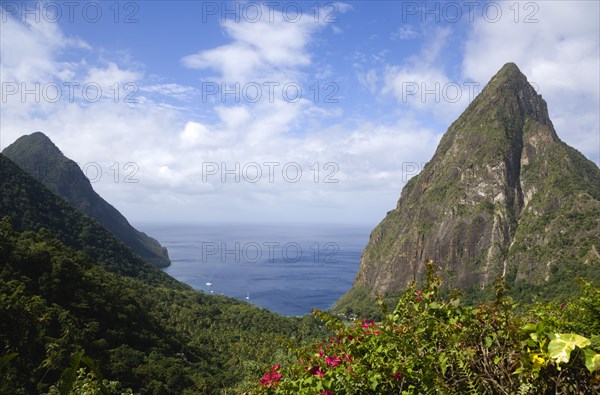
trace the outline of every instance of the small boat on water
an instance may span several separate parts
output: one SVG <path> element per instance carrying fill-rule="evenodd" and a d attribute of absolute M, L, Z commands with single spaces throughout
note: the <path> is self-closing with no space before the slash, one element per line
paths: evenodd
<path fill-rule="evenodd" d="M 213 285 L 212 283 L 208 282 L 206 282 L 206 285 L 210 287 Z"/>
<path fill-rule="evenodd" d="M 248 294 L 247 292 L 246 300 L 250 300 L 249 292 Z"/>

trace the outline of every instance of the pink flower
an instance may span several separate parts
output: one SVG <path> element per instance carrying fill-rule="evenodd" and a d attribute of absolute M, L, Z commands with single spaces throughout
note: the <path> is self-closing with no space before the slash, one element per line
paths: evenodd
<path fill-rule="evenodd" d="M 327 365 L 334 367 L 338 366 L 342 361 L 342 360 L 340 357 L 336 356 L 328 356 L 325 361 Z"/>
<path fill-rule="evenodd" d="M 375 325 L 374 322 L 374 321 L 369 322 L 368 323 L 366 319 L 365 319 L 362 325 L 362 328 L 365 329 L 370 328 L 368 327 L 373 327 Z"/>
<path fill-rule="evenodd" d="M 271 371 L 266 373 L 265 374 L 260 380 L 260 384 L 264 386 L 270 387 L 274 386 L 281 380 L 283 376 L 277 371 L 282 367 L 279 365 L 274 365 L 271 369 Z"/>
<path fill-rule="evenodd" d="M 398 371 L 393 377 L 394 380 L 398 380 L 402 375 L 402 372 Z"/>
<path fill-rule="evenodd" d="M 332 391 L 326 390 L 322 390 L 321 389 L 320 394 L 325 395 L 335 395 Z"/>
<path fill-rule="evenodd" d="M 317 375 L 318 377 L 322 378 L 324 373 L 320 370 L 319 366 L 313 366 L 309 371 L 309 373 L 313 375 Z"/>
<path fill-rule="evenodd" d="M 417 296 L 416 300 L 419 301 L 423 300 L 422 299 L 422 293 L 419 289 L 418 291 L 416 291 Z"/>

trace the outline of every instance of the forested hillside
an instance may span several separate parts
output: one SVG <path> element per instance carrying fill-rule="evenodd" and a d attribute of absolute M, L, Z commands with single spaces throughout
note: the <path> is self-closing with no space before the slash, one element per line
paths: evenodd
<path fill-rule="evenodd" d="M 79 366 L 96 375 L 91 383 L 101 383 L 102 376 L 113 392 L 122 387 L 146 394 L 212 394 L 226 388 L 237 388 L 239 393 L 257 375 L 273 356 L 286 357 L 288 348 L 323 335 L 324 331 L 310 316 L 299 318 L 283 317 L 230 298 L 202 294 L 177 281 L 145 262 L 95 221 L 76 210 L 0 154 L 1 189 L 0 262 L 0 394 L 39 394 L 60 389 L 66 394 L 83 380 L 76 381 Z"/>
<path fill-rule="evenodd" d="M 73 206 L 95 219 L 118 239 L 126 244 L 149 263 L 159 267 L 164 267 L 170 264 L 166 248 L 162 247 L 156 240 L 132 227 L 128 221 L 117 209 L 102 198 L 99 194 L 95 192 L 90 181 L 77 163 L 66 157 L 54 143 L 42 132 L 36 132 L 29 135 L 22 136 L 2 151 L 3 154 L 57 195 L 64 199 Z"/>

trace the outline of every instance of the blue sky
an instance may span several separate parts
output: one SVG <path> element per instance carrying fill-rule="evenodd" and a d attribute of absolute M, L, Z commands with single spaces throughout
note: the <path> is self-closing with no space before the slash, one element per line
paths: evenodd
<path fill-rule="evenodd" d="M 366 1 L 362 2 L 237 2 L 203 1 L 43 2 L 2 1 L 0 69 L 2 84 L 0 149 L 21 136 L 41 129 L 68 155 L 87 171 L 97 191 L 134 222 L 353 222 L 374 225 L 395 205 L 405 181 L 430 159 L 442 134 L 504 63 L 515 61 L 546 100 L 558 135 L 597 164 L 600 160 L 599 3 L 595 1 L 425 2 Z"/>

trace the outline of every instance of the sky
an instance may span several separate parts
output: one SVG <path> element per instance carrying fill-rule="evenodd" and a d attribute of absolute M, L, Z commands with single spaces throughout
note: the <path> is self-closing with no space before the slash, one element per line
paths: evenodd
<path fill-rule="evenodd" d="M 0 115 L 0 150 L 22 135 L 42 131 L 86 172 L 96 191 L 134 223 L 155 222 L 353 223 L 374 226 L 395 206 L 403 186 L 431 157 L 443 133 L 504 64 L 514 61 L 546 101 L 559 137 L 600 165 L 600 3 L 596 1 L 522 1 L 494 2 L 352 1 L 348 2 L 288 1 L 105 1 L 30 2 L 2 0 L 0 55 L 1 102 Z"/>

